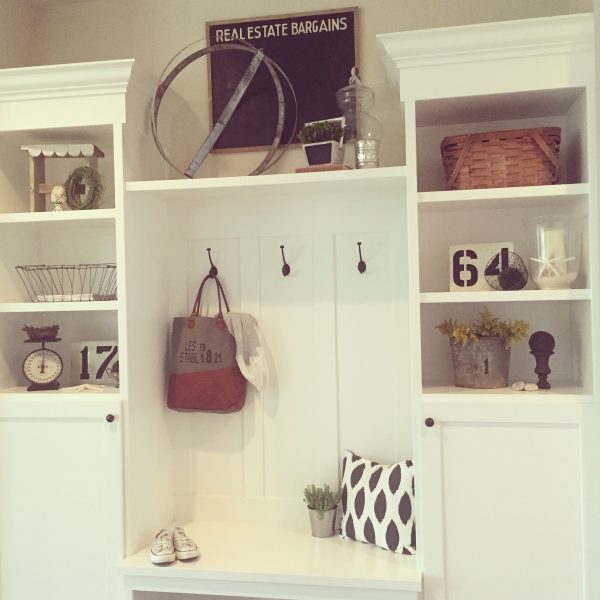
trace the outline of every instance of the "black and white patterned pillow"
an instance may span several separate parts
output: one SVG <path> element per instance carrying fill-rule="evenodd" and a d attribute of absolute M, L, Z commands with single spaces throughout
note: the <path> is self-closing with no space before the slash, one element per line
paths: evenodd
<path fill-rule="evenodd" d="M 342 537 L 373 544 L 402 554 L 414 554 L 416 550 L 416 533 L 413 509 L 414 499 L 414 470 L 412 461 L 408 460 L 388 465 L 383 465 L 361 457 L 346 450 L 343 457 L 342 492 L 342 515 L 341 532 Z"/>

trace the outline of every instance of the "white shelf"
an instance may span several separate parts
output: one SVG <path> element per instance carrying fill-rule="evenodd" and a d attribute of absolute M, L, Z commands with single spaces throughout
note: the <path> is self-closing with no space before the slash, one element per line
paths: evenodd
<path fill-rule="evenodd" d="M 510 388 L 488 389 L 476 389 L 457 387 L 452 385 L 425 383 L 422 389 L 422 397 L 424 401 L 446 402 L 488 403 L 495 402 L 524 404 L 522 403 L 577 403 L 593 401 L 591 391 L 579 386 L 564 384 L 554 384 L 550 390 L 539 390 L 534 392 L 514 391 Z"/>
<path fill-rule="evenodd" d="M 89 398 L 94 397 L 103 397 L 107 394 L 114 395 L 119 393 L 119 388 L 111 386 L 102 386 L 102 390 L 85 390 L 80 392 L 66 389 L 62 389 L 39 392 L 27 392 L 26 386 L 15 386 L 7 388 L 0 389 L 0 399 L 4 400 L 11 399 L 19 399 L 20 402 L 25 398 L 57 399 L 62 397 L 66 398 L 83 397 Z"/>
<path fill-rule="evenodd" d="M 565 206 L 584 199 L 589 193 L 589 186 L 586 182 L 576 184 L 569 184 L 482 189 L 421 192 L 417 194 L 417 201 L 420 212 L 440 212 L 460 210 L 489 209 L 510 209 L 541 206 Z"/>
<path fill-rule="evenodd" d="M 518 119 L 561 116 L 567 113 L 575 101 L 580 97 L 583 92 L 580 87 L 543 90 L 532 90 L 516 92 L 491 94 L 476 96 L 430 99 L 417 102 L 416 118 L 418 127 L 423 127 L 452 125 L 456 123 L 477 123 L 489 121 L 502 121 Z"/>
<path fill-rule="evenodd" d="M 118 308 L 118 300 L 112 301 L 94 301 L 72 302 L 8 302 L 0 303 L 0 313 L 36 313 L 59 312 L 82 312 L 105 311 L 116 311 Z"/>
<path fill-rule="evenodd" d="M 415 566 L 415 558 L 398 554 L 359 542 L 342 539 L 338 536 L 320 539 L 311 536 L 307 516 L 306 531 L 298 532 L 263 523 L 206 521 L 193 523 L 185 526 L 186 533 L 198 543 L 202 557 L 191 561 L 178 561 L 160 567 L 150 564 L 148 547 L 124 560 L 121 569 L 127 589 L 153 591 L 196 591 L 196 593 L 271 598 L 336 598 L 402 600 L 416 598 L 422 587 L 422 576 Z"/>
<path fill-rule="evenodd" d="M 0 214 L 0 225 L 5 224 L 39 224 L 43 222 L 44 226 L 52 224 L 59 224 L 63 226 L 70 223 L 75 223 L 78 225 L 86 225 L 107 224 L 115 221 L 116 211 L 113 207 L 108 209 L 83 210 L 54 212 L 55 211 L 43 212 L 15 213 L 4 213 Z"/>
<path fill-rule="evenodd" d="M 179 180 L 128 182 L 125 206 L 126 219 L 143 212 L 157 215 L 153 218 L 170 222 L 180 238 L 205 237 L 213 239 L 238 237 L 279 235 L 283 232 L 301 234 L 356 233 L 356 224 L 342 215 L 364 215 L 361 224 L 361 231 L 378 231 L 381 227 L 381 214 L 388 214 L 391 222 L 398 222 L 403 218 L 405 205 L 406 167 L 386 167 L 371 169 L 232 177 Z"/>
<path fill-rule="evenodd" d="M 420 294 L 420 304 L 453 303 L 478 303 L 513 302 L 562 301 L 572 301 L 591 300 L 591 290 L 585 289 L 536 290 L 500 291 L 450 292 L 426 292 Z"/>
<path fill-rule="evenodd" d="M 0 390 L 0 418 L 86 418 L 104 418 L 108 412 L 118 413 L 120 409 L 121 396 L 120 389 L 106 386 L 102 391 L 87 391 L 77 392 L 60 390 L 50 391 L 28 392 L 25 387 L 16 387 Z"/>
<path fill-rule="evenodd" d="M 146 202 L 149 197 L 156 196 L 169 201 L 190 199 L 198 200 L 200 192 L 210 192 L 210 199 L 230 198 L 236 190 L 245 195 L 244 201 L 248 202 L 254 197 L 277 197 L 283 202 L 291 196 L 303 196 L 313 193 L 321 196 L 331 190 L 337 195 L 354 194 L 363 189 L 367 194 L 373 195 L 373 186 L 389 186 L 400 193 L 406 177 L 406 166 L 369 169 L 249 176 L 224 177 L 193 179 L 142 181 L 127 182 L 126 189 L 128 199 L 138 197 Z"/>

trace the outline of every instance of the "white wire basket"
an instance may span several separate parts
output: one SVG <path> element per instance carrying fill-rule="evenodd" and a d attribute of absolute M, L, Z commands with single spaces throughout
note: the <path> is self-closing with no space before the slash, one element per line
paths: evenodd
<path fill-rule="evenodd" d="M 116 263 L 98 263 L 96 264 L 59 265 L 22 265 L 15 267 L 23 283 L 32 302 L 70 302 L 93 301 L 108 301 L 117 299 L 117 284 Z"/>

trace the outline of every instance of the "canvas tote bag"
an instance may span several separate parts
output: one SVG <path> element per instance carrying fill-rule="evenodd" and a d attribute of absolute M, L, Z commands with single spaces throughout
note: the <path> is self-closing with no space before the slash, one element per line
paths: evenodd
<path fill-rule="evenodd" d="M 246 381 L 236 362 L 236 343 L 234 338 L 229 332 L 223 319 L 222 304 L 229 313 L 229 308 L 222 285 L 218 278 L 207 275 L 201 282 L 190 317 L 177 317 L 173 319 L 167 404 L 170 409 L 227 413 L 241 410 L 244 404 L 246 393 Z M 219 311 L 216 317 L 208 317 L 200 316 L 202 294 L 205 284 L 212 279 L 216 283 Z"/>

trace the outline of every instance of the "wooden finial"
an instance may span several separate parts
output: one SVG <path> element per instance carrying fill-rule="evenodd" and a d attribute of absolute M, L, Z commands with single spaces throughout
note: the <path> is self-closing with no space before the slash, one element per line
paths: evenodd
<path fill-rule="evenodd" d="M 550 389 L 551 386 L 547 379 L 551 371 L 549 364 L 549 358 L 554 353 L 555 343 L 555 339 L 550 333 L 543 331 L 536 331 L 531 336 L 529 340 L 530 353 L 535 357 L 536 365 L 534 371 L 538 376 L 538 380 L 537 384 L 540 389 Z"/>

